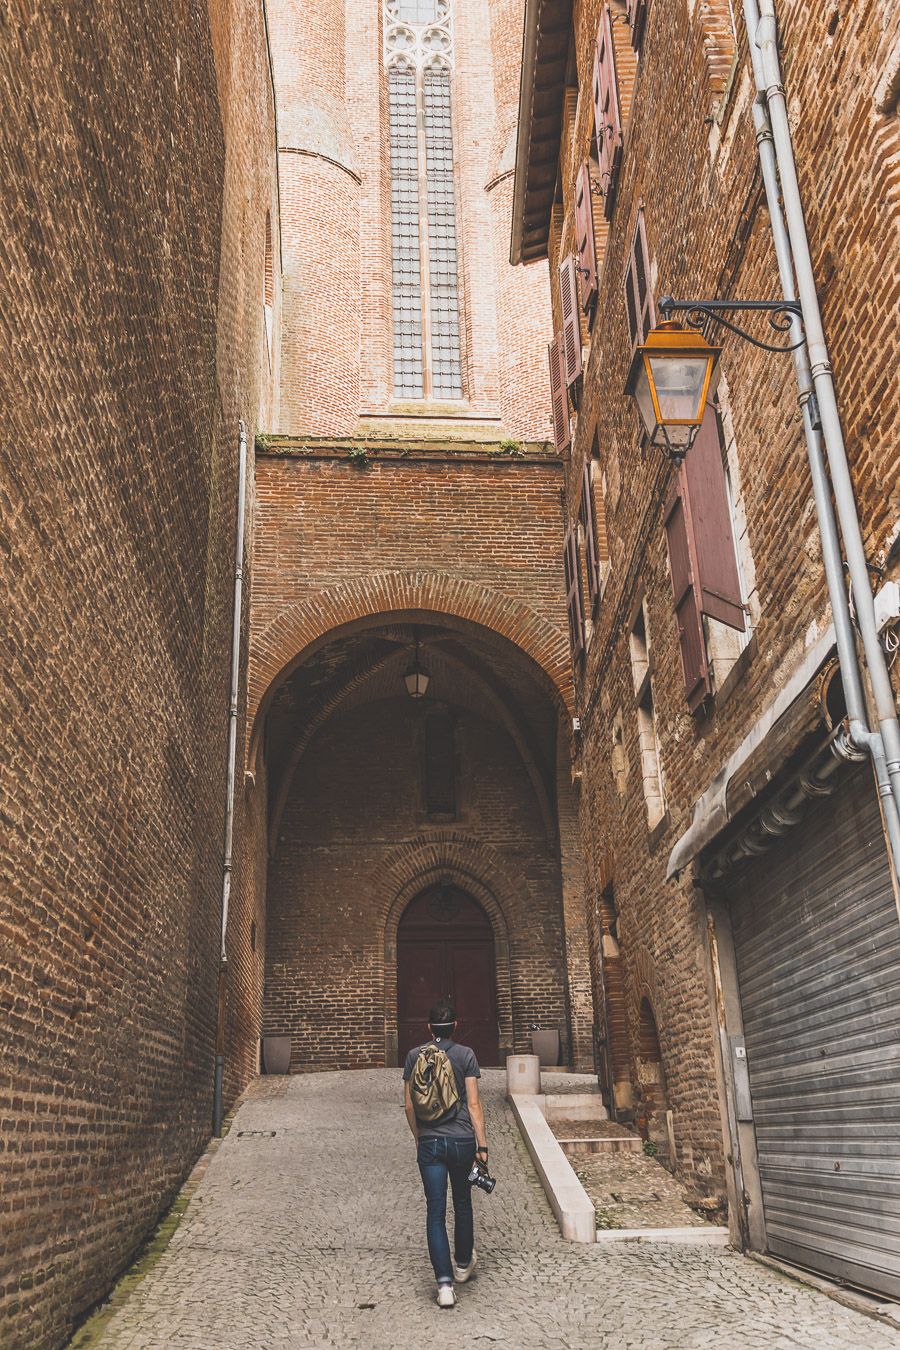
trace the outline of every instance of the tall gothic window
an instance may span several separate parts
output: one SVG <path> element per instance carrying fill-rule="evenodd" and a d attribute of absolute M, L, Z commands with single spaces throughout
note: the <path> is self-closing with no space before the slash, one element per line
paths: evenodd
<path fill-rule="evenodd" d="M 452 29 L 451 0 L 385 0 L 385 57 L 388 74 L 392 208 L 392 292 L 394 391 L 398 398 L 453 399 L 462 397 L 455 188 L 451 101 Z"/>

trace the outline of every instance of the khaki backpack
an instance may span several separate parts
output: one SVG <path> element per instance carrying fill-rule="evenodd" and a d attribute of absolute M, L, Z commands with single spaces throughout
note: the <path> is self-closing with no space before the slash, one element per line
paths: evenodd
<path fill-rule="evenodd" d="M 456 1076 L 449 1058 L 445 1051 L 435 1044 L 431 1043 L 422 1047 L 416 1060 L 410 1080 L 410 1094 L 417 1119 L 427 1123 L 432 1123 L 457 1112 L 460 1104 L 460 1094 Z"/>

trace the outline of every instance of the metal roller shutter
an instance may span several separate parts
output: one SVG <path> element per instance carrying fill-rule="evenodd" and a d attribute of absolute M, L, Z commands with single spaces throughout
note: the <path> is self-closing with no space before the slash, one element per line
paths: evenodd
<path fill-rule="evenodd" d="M 833 797 L 813 803 L 802 822 L 733 884 L 733 927 L 769 1250 L 792 1261 L 893 1297 L 900 1297 L 900 925 L 890 880 L 878 808 L 870 778 L 859 770 L 841 784 Z"/>

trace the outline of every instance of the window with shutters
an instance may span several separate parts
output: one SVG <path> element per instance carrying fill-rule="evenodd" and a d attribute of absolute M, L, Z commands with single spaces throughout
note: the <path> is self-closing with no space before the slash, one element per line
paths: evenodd
<path fill-rule="evenodd" d="M 635 696 L 641 776 L 649 829 L 653 830 L 661 821 L 665 813 L 665 800 L 654 702 L 649 637 L 646 609 L 646 602 L 642 601 L 629 636 L 629 647 Z"/>
<path fill-rule="evenodd" d="M 647 16 L 648 0 L 627 0 L 627 17 L 631 32 L 631 40 L 632 46 L 636 52 L 640 50 L 642 42 Z"/>
<path fill-rule="evenodd" d="M 593 206 L 594 180 L 591 169 L 592 160 L 586 158 L 580 166 L 575 185 L 575 229 L 576 261 L 581 308 L 588 316 L 589 326 L 593 323 L 598 293 L 598 255 Z"/>
<path fill-rule="evenodd" d="M 585 620 L 577 532 L 576 527 L 570 527 L 566 535 L 564 549 L 564 565 L 565 587 L 569 634 L 573 660 L 577 662 L 585 648 Z"/>
<path fill-rule="evenodd" d="M 586 586 L 591 614 L 599 601 L 601 595 L 608 555 L 601 467 L 596 450 L 596 434 L 593 454 L 583 467 L 579 506 L 579 516 L 583 537 L 583 546 L 585 562 Z"/>
<path fill-rule="evenodd" d="M 562 336 L 558 333 L 548 346 L 548 363 L 552 422 L 556 449 L 561 452 L 567 449 L 571 443 L 570 420 Z"/>
<path fill-rule="evenodd" d="M 624 285 L 626 311 L 632 355 L 636 346 L 645 342 L 647 335 L 655 324 L 655 309 L 652 289 L 650 259 L 648 248 L 644 212 L 641 207 L 638 212 L 625 272 Z"/>
<path fill-rule="evenodd" d="M 455 727 L 452 715 L 448 710 L 439 708 L 429 711 L 425 724 L 425 788 L 426 810 L 429 816 L 445 820 L 454 818 L 456 813 L 456 758 Z"/>
<path fill-rule="evenodd" d="M 592 88 L 595 136 L 599 165 L 600 189 L 603 199 L 603 210 L 606 220 L 611 219 L 615 205 L 623 149 L 623 124 L 616 68 L 612 12 L 609 4 L 603 4 L 601 11 L 595 46 Z"/>
<path fill-rule="evenodd" d="M 571 254 L 563 258 L 558 267 L 559 296 L 562 327 L 560 335 L 562 356 L 566 387 L 572 386 L 582 373 L 582 356 L 581 325 L 578 294 L 576 256 Z"/>
<path fill-rule="evenodd" d="M 404 399 L 457 399 L 463 396 L 451 87 L 453 40 L 450 0 L 384 0 L 385 60 L 387 65 L 392 215 L 392 299 L 394 395 Z"/>
<path fill-rule="evenodd" d="M 734 503 L 730 493 L 719 422 L 714 407 L 708 406 L 700 431 L 678 471 L 664 514 L 673 597 L 687 704 L 693 711 L 699 708 L 714 690 L 714 671 L 710 662 L 709 640 L 727 627 L 739 634 L 727 652 L 721 652 L 722 663 L 733 663 L 748 640 L 745 593 L 735 543 Z"/>
<path fill-rule="evenodd" d="M 725 421 L 719 409 L 711 409 L 716 421 L 725 482 L 725 491 L 737 572 L 738 591 L 744 606 L 745 623 L 743 628 L 722 622 L 714 617 L 704 616 L 704 627 L 713 695 L 717 695 L 734 669 L 737 662 L 752 640 L 753 629 L 750 617 L 751 579 L 753 572 L 753 561 L 750 553 L 746 527 L 746 517 L 741 492 L 735 440 L 732 432 L 726 437 Z M 723 379 L 719 391 L 720 398 L 726 393 L 726 387 Z"/>

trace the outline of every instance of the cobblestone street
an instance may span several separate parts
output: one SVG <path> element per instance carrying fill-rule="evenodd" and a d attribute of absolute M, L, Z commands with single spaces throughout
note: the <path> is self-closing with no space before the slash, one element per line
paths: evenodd
<path fill-rule="evenodd" d="M 475 1197 L 479 1276 L 460 1290 L 456 1310 L 438 1311 L 424 1243 L 424 1204 L 402 1108 L 396 1069 L 262 1079 L 239 1111 L 168 1248 L 118 1312 L 83 1343 L 109 1350 L 160 1350 L 171 1345 L 213 1350 L 318 1350 L 328 1347 L 508 1347 L 512 1350 L 561 1350 L 582 1347 L 646 1350 L 704 1347 L 898 1347 L 900 1334 L 735 1253 L 709 1248 L 666 1245 L 579 1246 L 562 1241 L 503 1098 L 503 1076 L 497 1071 L 484 1075 L 492 1167 L 499 1181 L 494 1195 Z"/>

